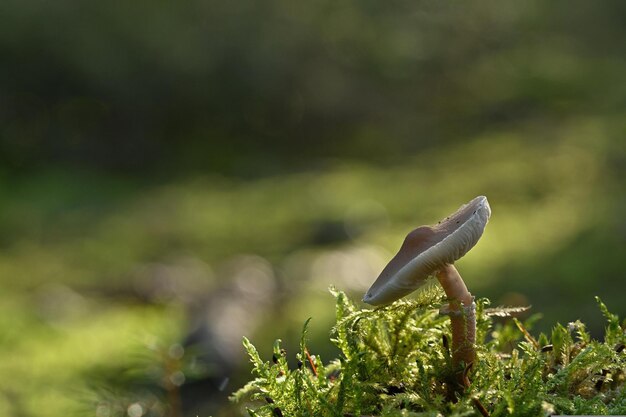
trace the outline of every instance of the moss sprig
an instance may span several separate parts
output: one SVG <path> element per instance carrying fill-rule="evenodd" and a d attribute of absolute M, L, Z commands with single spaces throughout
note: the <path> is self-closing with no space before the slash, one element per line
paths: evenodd
<path fill-rule="evenodd" d="M 336 323 L 331 332 L 331 340 L 341 351 L 340 357 L 325 364 L 318 355 L 312 355 L 307 349 L 306 336 L 309 320 L 304 324 L 296 368 L 290 369 L 279 340 L 274 344 L 272 361 L 263 361 L 254 346 L 245 338 L 244 345 L 250 357 L 256 378 L 232 395 L 231 399 L 247 407 L 249 415 L 262 417 L 297 416 L 453 416 L 545 416 L 553 414 L 626 414 L 626 336 L 618 318 L 598 299 L 600 310 L 607 320 L 605 341 L 593 341 L 580 321 L 564 326 L 557 323 L 550 335 L 541 335 L 536 339 L 529 333 L 535 318 L 494 323 L 494 318 L 517 313 L 519 309 L 488 309 L 489 300 L 477 300 L 477 360 L 473 365 L 471 382 L 463 392 L 451 388 L 454 381 L 448 342 L 451 336 L 444 317 L 439 314 L 439 308 L 445 301 L 445 295 L 436 287 L 430 287 L 416 300 L 400 300 L 388 306 L 372 310 L 358 308 L 343 292 L 330 289 L 336 300 Z"/>

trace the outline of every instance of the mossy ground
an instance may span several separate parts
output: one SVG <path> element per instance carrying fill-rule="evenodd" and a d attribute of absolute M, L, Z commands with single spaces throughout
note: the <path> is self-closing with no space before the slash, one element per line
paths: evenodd
<path fill-rule="evenodd" d="M 336 324 L 331 333 L 332 342 L 341 350 L 340 358 L 327 362 L 307 349 L 305 323 L 295 369 L 290 369 L 287 356 L 279 340 L 275 342 L 271 361 L 264 361 L 254 346 L 245 338 L 244 343 L 252 362 L 256 378 L 234 394 L 230 399 L 244 404 L 250 416 L 461 416 L 478 415 L 503 416 L 536 416 L 556 414 L 626 414 L 626 334 L 617 317 L 598 299 L 599 308 L 607 321 L 604 342 L 593 340 L 579 321 L 564 326 L 557 324 L 549 335 L 542 334 L 536 339 L 529 332 L 533 316 L 524 323 L 514 318 L 502 321 L 498 317 L 510 316 L 516 309 L 488 308 L 488 299 L 477 300 L 477 361 L 467 372 L 470 381 L 466 387 L 459 387 L 455 381 L 448 342 L 451 338 L 447 317 L 439 315 L 438 309 L 445 301 L 443 293 L 433 286 L 415 300 L 400 300 L 389 306 L 373 310 L 360 309 L 341 292 L 332 290 L 336 300 Z"/>

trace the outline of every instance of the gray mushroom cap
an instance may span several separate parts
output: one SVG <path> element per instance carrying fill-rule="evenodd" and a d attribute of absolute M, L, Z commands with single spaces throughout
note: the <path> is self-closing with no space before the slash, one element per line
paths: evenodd
<path fill-rule="evenodd" d="M 384 269 L 365 295 L 363 301 L 372 305 L 382 305 L 390 303 L 407 295 L 420 287 L 426 282 L 427 278 L 445 265 L 453 263 L 465 255 L 478 241 L 482 235 L 491 213 L 491 209 L 485 196 L 479 196 L 462 206 L 454 213 L 434 226 L 421 226 L 409 233 L 405 239 L 399 251 Z"/>

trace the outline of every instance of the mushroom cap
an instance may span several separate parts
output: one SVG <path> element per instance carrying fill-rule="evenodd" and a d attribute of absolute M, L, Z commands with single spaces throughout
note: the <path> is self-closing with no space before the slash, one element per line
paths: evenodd
<path fill-rule="evenodd" d="M 456 212 L 433 226 L 421 226 L 409 233 L 405 239 L 399 251 L 391 260 L 364 296 L 363 301 L 372 305 L 382 305 L 390 303 L 407 295 L 422 286 L 426 281 L 428 277 L 447 264 L 451 264 L 465 255 L 478 241 L 482 235 L 491 213 L 491 209 L 485 196 L 479 196 L 459 208 Z"/>

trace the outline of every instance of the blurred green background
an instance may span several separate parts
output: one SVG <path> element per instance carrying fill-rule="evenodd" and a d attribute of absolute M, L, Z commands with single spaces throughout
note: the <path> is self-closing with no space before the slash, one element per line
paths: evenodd
<path fill-rule="evenodd" d="M 336 353 L 327 339 L 335 308 L 326 288 L 332 284 L 359 299 L 413 227 L 438 220 L 479 194 L 487 195 L 494 213 L 482 241 L 457 265 L 474 295 L 490 297 L 493 304 L 530 305 L 543 315 L 536 331 L 581 318 L 598 337 L 604 324 L 593 297 L 598 294 L 615 314 L 626 315 L 626 194 L 626 3 L 622 1 L 491 2 L 393 1 L 146 1 L 125 2 L 2 0 L 0 12 L 0 416 L 240 416 L 240 407 L 227 405 L 227 395 L 251 377 L 240 339 L 248 335 L 269 361 L 274 338 L 296 346 L 303 321 L 312 316 L 311 349 L 326 361 Z"/>

